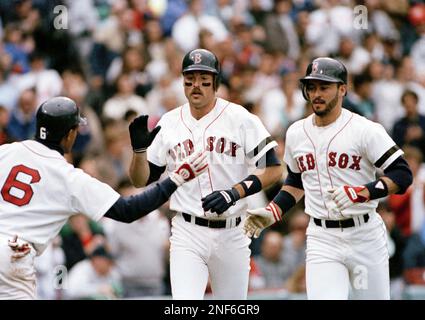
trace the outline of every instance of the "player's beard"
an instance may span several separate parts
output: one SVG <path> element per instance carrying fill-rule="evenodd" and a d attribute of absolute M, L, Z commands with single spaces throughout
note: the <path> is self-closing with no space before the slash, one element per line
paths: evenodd
<path fill-rule="evenodd" d="M 322 117 L 327 115 L 335 108 L 338 103 L 338 92 L 337 92 L 334 98 L 328 103 L 326 103 L 326 105 L 325 109 L 321 111 L 319 110 L 315 110 L 313 106 L 312 107 L 313 111 L 317 116 Z"/>

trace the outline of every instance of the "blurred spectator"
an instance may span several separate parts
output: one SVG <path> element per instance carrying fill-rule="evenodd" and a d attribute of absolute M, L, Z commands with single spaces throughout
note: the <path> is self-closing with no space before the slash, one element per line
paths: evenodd
<path fill-rule="evenodd" d="M 342 5 L 340 0 L 321 0 L 317 9 L 311 12 L 308 21 L 308 25 L 306 31 L 306 38 L 308 45 L 310 45 L 312 49 L 312 56 L 325 56 L 334 54 L 338 52 L 340 37 L 346 35 L 350 35 L 353 31 L 353 10 L 347 6 Z"/>
<path fill-rule="evenodd" d="M 7 143 L 13 142 L 13 138 L 9 135 L 7 127 L 9 120 L 10 117 L 8 109 L 1 105 L 0 106 L 0 145 Z"/>
<path fill-rule="evenodd" d="M 265 22 L 265 29 L 267 36 L 267 41 L 268 49 L 274 52 L 279 52 L 292 59 L 297 60 L 300 52 L 300 48 L 298 36 L 294 23 L 290 15 L 290 12 L 292 8 L 292 1 L 288 0 L 274 0 L 274 9 L 272 14 L 268 15 Z"/>
<path fill-rule="evenodd" d="M 9 122 L 7 127 L 7 131 L 11 138 L 16 141 L 20 141 L 34 138 L 35 130 L 36 130 L 35 117 L 37 106 L 36 94 L 34 89 L 27 89 L 22 92 L 19 98 L 17 107 L 12 111 L 10 117 Z"/>
<path fill-rule="evenodd" d="M 270 133 L 279 135 L 288 128 L 290 124 L 302 118 L 304 111 L 305 100 L 300 89 L 298 80 L 300 75 L 294 67 L 282 70 L 281 75 L 280 87 L 267 91 L 261 100 L 260 105 L 261 108 L 260 117 Z"/>
<path fill-rule="evenodd" d="M 63 89 L 62 94 L 74 100 L 80 109 L 82 114 L 87 120 L 87 125 L 79 127 L 79 133 L 74 144 L 72 151 L 74 159 L 74 165 L 78 165 L 80 161 L 87 153 L 92 154 L 99 154 L 104 151 L 105 147 L 104 138 L 100 120 L 95 112 L 85 100 L 89 89 L 83 75 L 79 72 L 69 70 L 65 70 L 62 75 L 63 81 Z"/>
<path fill-rule="evenodd" d="M 151 111 L 150 115 L 149 120 L 154 119 L 158 121 L 163 114 L 173 109 L 177 106 L 182 105 L 187 101 L 182 90 L 181 85 L 174 80 L 171 74 L 167 74 L 162 76 L 159 80 L 158 84 L 149 92 L 146 98 L 146 102 L 149 110 Z"/>
<path fill-rule="evenodd" d="M 263 53 L 259 56 L 261 57 L 260 63 L 257 70 L 253 73 L 252 78 L 252 84 L 248 87 L 245 83 L 246 88 L 243 95 L 244 100 L 256 103 L 260 101 L 264 94 L 270 90 L 278 88 L 280 84 L 280 79 L 277 73 L 279 67 L 278 62 L 275 55 L 267 53 Z"/>
<path fill-rule="evenodd" d="M 74 268 L 69 272 L 67 297 L 71 299 L 116 299 L 122 297 L 122 289 L 119 275 L 114 266 L 114 260 L 112 256 L 105 247 L 99 246 L 89 255 L 88 259 L 83 260 L 76 264 Z"/>
<path fill-rule="evenodd" d="M 384 1 L 376 0 L 366 0 L 365 2 L 368 12 L 368 32 L 372 31 L 377 33 L 381 39 L 399 39 L 399 33 L 396 28 L 394 23 L 388 13 L 383 10 Z"/>
<path fill-rule="evenodd" d="M 59 236 L 54 239 L 54 240 L 46 249 L 43 254 L 35 258 L 35 264 L 37 280 L 37 295 L 38 299 L 49 300 L 59 300 L 63 298 L 63 288 L 65 287 L 66 277 L 66 269 L 64 268 L 65 258 L 64 253 L 61 247 L 61 240 Z"/>
<path fill-rule="evenodd" d="M 393 129 L 393 138 L 397 145 L 401 146 L 408 145 L 414 146 L 420 149 L 423 155 L 425 152 L 425 116 L 419 113 L 418 106 L 418 95 L 414 91 L 406 90 L 402 93 L 401 102 L 405 111 L 405 116 L 396 122 Z"/>
<path fill-rule="evenodd" d="M 405 152 L 404 156 L 409 165 L 413 175 L 413 183 L 404 194 L 400 195 L 393 194 L 388 197 L 389 204 L 396 216 L 396 222 L 404 236 L 408 237 L 413 233 L 419 231 L 425 219 L 425 190 L 424 186 L 425 182 L 425 166 L 423 163 L 423 155 L 419 149 L 410 146 L 402 148 Z"/>
<path fill-rule="evenodd" d="M 3 51 L 0 44 L 0 105 L 3 105 L 10 112 L 16 105 L 19 97 L 19 92 L 16 87 L 12 84 L 8 75 L 8 69 L 10 69 L 11 59 L 9 55 Z"/>
<path fill-rule="evenodd" d="M 176 44 L 182 51 L 187 52 L 198 47 L 199 47 L 199 33 L 201 29 L 207 29 L 213 34 L 214 38 L 217 42 L 223 41 L 228 36 L 228 31 L 222 22 L 217 17 L 205 14 L 203 10 L 203 0 L 188 0 L 188 11 L 176 21 L 172 28 L 172 37 Z"/>
<path fill-rule="evenodd" d="M 282 253 L 284 252 L 283 237 L 278 231 L 268 231 L 263 237 L 261 248 L 261 254 L 254 257 L 254 261 L 257 271 L 263 280 L 261 288 L 257 283 L 257 289 L 272 289 L 283 288 L 285 283 L 297 268 L 293 265 L 289 261 L 285 260 Z"/>
<path fill-rule="evenodd" d="M 404 90 L 403 86 L 395 77 L 395 73 L 394 66 L 390 64 L 383 64 L 377 61 L 373 61 L 368 67 L 369 73 L 374 80 L 375 80 L 372 85 L 372 93 L 371 97 L 375 107 L 376 120 L 390 133 L 394 124 L 403 114 L 403 109 L 400 103 L 400 99 Z"/>
<path fill-rule="evenodd" d="M 367 73 L 363 73 L 358 75 L 354 75 L 352 83 L 354 89 L 349 91 L 343 103 L 344 108 L 361 115 L 373 121 L 375 117 L 374 111 L 375 111 L 374 103 L 371 98 L 372 88 L 372 79 Z"/>
<path fill-rule="evenodd" d="M 386 228 L 389 257 L 390 285 L 391 299 L 398 300 L 402 298 L 402 293 L 404 288 L 403 271 L 403 261 L 402 256 L 406 242 L 406 238 L 402 234 L 396 223 L 396 218 L 394 213 L 386 202 L 381 201 L 378 206 L 377 211 L 381 216 L 385 224 Z"/>
<path fill-rule="evenodd" d="M 425 4 L 421 3 L 411 8 L 409 14 L 409 18 L 413 26 L 414 26 L 419 37 L 417 41 L 413 44 L 411 48 L 410 55 L 412 57 L 415 67 L 417 73 L 420 78 L 421 83 L 424 84 L 425 80 Z"/>
<path fill-rule="evenodd" d="M 362 73 L 371 60 L 370 54 L 364 47 L 358 46 L 350 36 L 341 37 L 339 45 L 339 54 L 337 57 L 346 67 L 349 74 L 356 75 Z"/>
<path fill-rule="evenodd" d="M 148 296 L 160 296 L 165 294 L 164 276 L 167 272 L 170 229 L 169 221 L 157 210 L 131 224 L 116 223 L 112 221 L 110 228 L 107 228 L 109 242 L 116 260 L 117 270 L 122 279 L 124 293 L 124 297 L 133 298 Z M 118 190 L 122 196 L 131 196 L 138 192 L 127 179 L 119 184 Z"/>
<path fill-rule="evenodd" d="M 119 75 L 124 73 L 129 75 L 129 76 L 136 85 L 135 89 L 135 93 L 140 96 L 144 96 L 151 90 L 152 86 L 152 81 L 148 73 L 144 71 L 145 66 L 145 62 L 141 52 L 140 48 L 136 47 L 128 47 L 123 51 L 122 55 L 114 59 L 111 64 L 106 75 L 108 84 L 110 84 L 115 82 L 119 76 Z"/>
<path fill-rule="evenodd" d="M 84 158 L 80 162 L 78 167 L 93 177 L 115 188 L 119 182 L 119 178 L 115 172 L 114 167 L 110 159 L 104 153 L 99 155 L 92 155 L 86 154 Z"/>
<path fill-rule="evenodd" d="M 88 56 L 92 49 L 93 41 L 93 35 L 99 22 L 99 16 L 93 0 L 66 0 L 65 2 L 68 9 L 68 18 L 70 23 L 68 24 L 70 33 L 74 42 L 83 61 L 87 61 Z"/>
<path fill-rule="evenodd" d="M 407 284 L 412 285 L 425 285 L 425 221 L 418 232 L 414 233 L 409 237 L 405 250 L 403 254 L 404 266 L 404 278 Z"/>
<path fill-rule="evenodd" d="M 285 285 L 286 290 L 290 293 L 299 295 L 306 296 L 306 269 L 305 264 L 301 265 L 297 269 L 287 281 Z"/>
<path fill-rule="evenodd" d="M 60 233 L 62 241 L 62 246 L 65 256 L 65 265 L 69 271 L 76 263 L 83 260 L 89 256 L 97 246 L 105 243 L 104 233 L 100 224 L 90 220 L 85 216 L 80 214 L 71 217 L 62 229 Z"/>
<path fill-rule="evenodd" d="M 14 23 L 12 24 L 8 24 L 5 29 L 4 42 L 5 42 L 4 47 L 5 52 L 9 54 L 12 60 L 12 68 L 10 72 L 20 74 L 28 72 L 30 68 L 29 64 L 28 55 L 34 48 L 34 43 L 32 38 L 27 36 L 26 39 L 18 23 Z"/>
<path fill-rule="evenodd" d="M 137 46 L 141 44 L 142 40 L 140 31 L 135 28 L 134 21 L 134 11 L 128 7 L 127 1 L 123 0 L 118 0 L 113 2 L 112 1 L 111 15 L 99 24 L 94 33 L 94 43 L 90 57 L 90 63 L 93 74 L 104 77 L 113 59 L 120 55 L 127 46 Z"/>
<path fill-rule="evenodd" d="M 111 175 L 117 177 L 119 181 L 127 177 L 128 175 L 128 169 L 130 165 L 132 153 L 132 149 L 130 143 L 130 138 L 128 132 L 128 123 L 123 120 L 113 120 L 105 124 L 104 133 L 105 137 L 106 151 L 104 156 L 108 158 L 108 162 L 110 162 L 112 170 Z"/>
<path fill-rule="evenodd" d="M 396 75 L 398 80 L 404 85 L 406 90 L 410 90 L 414 92 L 418 95 L 418 109 L 420 114 L 425 114 L 425 87 L 420 83 L 420 79 L 416 70 L 416 68 L 412 59 L 410 56 L 404 56 L 398 64 L 397 73 Z"/>
<path fill-rule="evenodd" d="M 62 90 L 62 79 L 57 71 L 53 69 L 46 69 L 46 57 L 42 54 L 38 52 L 34 52 L 29 56 L 30 62 L 31 70 L 25 74 L 11 77 L 12 84 L 17 87 L 21 91 L 30 88 L 35 88 L 36 94 L 36 104 L 39 105 L 50 98 L 59 95 Z"/>
<path fill-rule="evenodd" d="M 130 110 L 134 110 L 138 115 L 145 114 L 149 114 L 145 100 L 141 97 L 136 94 L 136 81 L 130 74 L 126 73 L 121 73 L 118 77 L 116 81 L 116 89 L 117 91 L 112 98 L 108 99 L 104 106 L 103 113 L 103 117 L 118 120 L 124 119 L 125 113 Z"/>
<path fill-rule="evenodd" d="M 289 219 L 288 224 L 289 232 L 284 238 L 283 245 L 283 258 L 286 262 L 286 263 L 290 264 L 296 268 L 303 265 L 305 262 L 306 257 L 305 253 L 306 247 L 306 230 L 309 223 L 309 216 L 299 209 L 294 211 Z"/>

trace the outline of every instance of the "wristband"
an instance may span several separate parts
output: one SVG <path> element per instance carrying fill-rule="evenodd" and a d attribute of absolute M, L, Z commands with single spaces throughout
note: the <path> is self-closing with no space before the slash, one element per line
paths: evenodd
<path fill-rule="evenodd" d="M 365 185 L 364 185 L 368 190 L 370 194 L 369 199 L 370 200 L 374 200 L 380 198 L 386 197 L 388 194 L 388 187 L 387 185 L 383 179 L 379 179 L 377 180 L 369 183 Z"/>
<path fill-rule="evenodd" d="M 249 196 L 258 192 L 262 190 L 262 184 L 259 178 L 255 175 L 249 175 L 249 176 L 239 183 L 242 187 L 243 188 L 245 193 L 245 197 Z"/>
<path fill-rule="evenodd" d="M 282 215 L 287 212 L 296 204 L 296 200 L 289 192 L 282 190 L 281 189 L 277 195 L 276 195 L 272 201 L 277 205 L 278 205 L 282 212 Z"/>

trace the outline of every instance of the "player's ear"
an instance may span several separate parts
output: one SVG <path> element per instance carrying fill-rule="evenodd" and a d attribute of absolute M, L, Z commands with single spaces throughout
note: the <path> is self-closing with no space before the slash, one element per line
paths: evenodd
<path fill-rule="evenodd" d="M 339 84 L 339 87 L 338 88 L 341 95 L 343 97 L 347 95 L 347 85 L 345 84 Z"/>

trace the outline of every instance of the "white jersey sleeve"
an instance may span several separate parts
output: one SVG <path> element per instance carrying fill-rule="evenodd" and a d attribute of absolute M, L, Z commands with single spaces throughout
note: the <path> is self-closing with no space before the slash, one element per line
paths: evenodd
<path fill-rule="evenodd" d="M 261 121 L 257 116 L 247 112 L 247 115 L 243 122 L 240 130 L 242 131 L 241 134 L 244 140 L 244 149 L 250 163 L 254 164 L 271 149 L 278 145 L 277 144 L 276 141 L 272 140 L 270 134 L 265 127 Z"/>
<path fill-rule="evenodd" d="M 284 157 L 284 161 L 288 166 L 291 171 L 295 173 L 299 173 L 301 172 L 299 168 L 297 163 L 296 158 L 293 153 L 293 143 L 297 144 L 298 142 L 299 137 L 297 137 L 298 133 L 302 130 L 302 121 L 304 120 L 299 120 L 293 124 L 289 127 L 286 133 Z M 302 139 L 306 139 L 303 136 Z"/>
<path fill-rule="evenodd" d="M 363 131 L 363 144 L 364 148 L 363 152 L 367 155 L 368 159 L 378 168 L 384 170 L 396 159 L 405 153 L 400 149 L 389 135 L 381 124 L 369 121 L 367 129 Z"/>
<path fill-rule="evenodd" d="M 112 206 L 119 198 L 119 194 L 108 185 L 90 176 L 80 169 L 76 169 L 72 171 L 71 170 L 68 182 L 70 195 L 71 207 L 73 212 L 79 212 L 84 214 L 93 220 L 98 221 Z"/>

